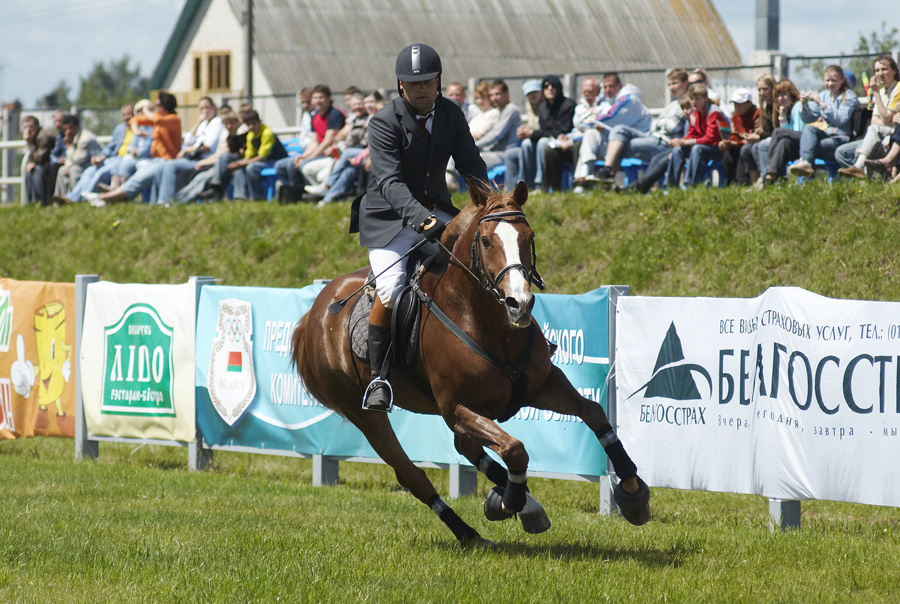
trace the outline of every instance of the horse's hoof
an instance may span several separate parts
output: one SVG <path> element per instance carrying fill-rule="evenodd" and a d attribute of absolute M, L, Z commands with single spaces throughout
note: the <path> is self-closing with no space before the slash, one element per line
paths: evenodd
<path fill-rule="evenodd" d="M 496 551 L 498 548 L 495 542 L 482 537 L 476 533 L 474 537 L 466 539 L 460 541 L 460 544 L 466 549 L 489 551 Z"/>
<path fill-rule="evenodd" d="M 615 487 L 614 494 L 614 499 L 623 517 L 630 523 L 636 526 L 640 526 L 647 523 L 651 517 L 649 502 L 650 498 L 650 490 L 648 486 L 640 477 L 636 477 L 639 484 L 638 492 L 631 493 L 627 493 L 622 486 L 621 482 Z"/>
<path fill-rule="evenodd" d="M 530 493 L 526 493 L 526 505 L 518 515 L 525 532 L 531 534 L 539 534 L 548 530 L 551 526 L 551 522 L 542 505 L 533 498 Z"/>
<path fill-rule="evenodd" d="M 488 494 L 483 504 L 484 513 L 487 519 L 493 521 L 502 521 L 512 517 L 512 514 L 508 514 L 503 510 L 502 501 L 506 488 L 497 486 L 492 489 Z"/>

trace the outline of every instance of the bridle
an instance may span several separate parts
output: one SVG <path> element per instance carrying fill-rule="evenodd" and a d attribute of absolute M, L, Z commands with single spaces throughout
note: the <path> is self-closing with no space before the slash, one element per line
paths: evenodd
<path fill-rule="evenodd" d="M 520 271 L 527 281 L 534 284 L 542 291 L 545 287 L 544 282 L 536 268 L 537 260 L 535 243 L 532 238 L 531 244 L 532 264 L 530 270 L 521 263 L 508 264 L 493 277 L 490 276 L 485 265 L 483 255 L 483 247 L 478 229 L 484 222 L 499 221 L 509 221 L 519 218 L 526 218 L 523 211 L 501 211 L 487 214 L 480 219 L 476 227 L 471 246 L 471 258 L 469 268 L 460 262 L 450 251 L 444 248 L 457 263 L 468 272 L 471 277 L 477 281 L 483 290 L 489 293 L 501 304 L 506 303 L 499 289 L 499 285 L 504 276 L 511 271 Z"/>

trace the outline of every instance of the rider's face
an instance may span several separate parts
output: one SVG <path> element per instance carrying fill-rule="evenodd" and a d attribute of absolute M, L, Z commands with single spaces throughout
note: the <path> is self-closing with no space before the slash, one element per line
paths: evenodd
<path fill-rule="evenodd" d="M 407 101 L 420 115 L 424 115 L 430 111 L 437 97 L 438 89 L 438 78 L 436 77 L 430 80 L 419 82 L 400 82 L 400 86 Z"/>

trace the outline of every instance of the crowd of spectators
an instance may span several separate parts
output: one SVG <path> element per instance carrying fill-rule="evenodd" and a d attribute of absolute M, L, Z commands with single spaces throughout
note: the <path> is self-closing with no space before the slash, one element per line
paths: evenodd
<path fill-rule="evenodd" d="M 702 70 L 673 69 L 666 75 L 671 100 L 654 118 L 643 103 L 641 90 L 612 72 L 582 80 L 579 100 L 566 98 L 560 78 L 552 75 L 523 83 L 524 108 L 511 104 L 508 85 L 502 80 L 479 83 L 469 104 L 465 87 L 457 81 L 446 85 L 445 95 L 460 105 L 489 171 L 509 183 L 524 181 L 531 191 L 561 191 L 564 171 L 569 170 L 576 193 L 598 186 L 644 193 L 655 187 L 690 187 L 704 182 L 712 166 L 721 171 L 724 184 L 762 188 L 790 175 L 812 177 L 818 160 L 837 167 L 843 178 L 882 178 L 900 183 L 900 71 L 890 54 L 876 57 L 872 77 L 861 100 L 854 92 L 856 76 L 833 64 L 824 69 L 822 90 L 800 92 L 790 80 L 764 75 L 757 80 L 756 93 L 744 88 L 732 92 L 726 107 Z M 25 174 L 27 200 L 48 205 L 85 201 L 98 206 L 141 197 L 149 203 L 166 204 L 202 200 L 241 199 L 265 199 L 264 172 L 277 175 L 279 199 L 286 202 L 305 200 L 323 204 L 356 196 L 363 189 L 369 168 L 367 133 L 369 119 L 387 103 L 378 91 L 364 92 L 352 86 L 343 93 L 346 113 L 334 106 L 329 86 L 319 85 L 301 91 L 301 133 L 286 146 L 250 105 L 217 107 L 208 96 L 198 101 L 199 118 L 184 135 L 174 96 L 160 91 L 155 104 L 147 100 L 121 107 L 122 122 L 114 128 L 110 142 L 102 148 L 95 134 L 81 126 L 78 116 L 58 111 L 53 116 L 56 133 L 43 129 L 35 117 L 26 115 L 21 126 L 29 153 Z M 624 159 L 639 160 L 643 174 L 625 187 L 613 187 Z M 451 161 L 446 178 L 453 188 L 458 180 Z"/>

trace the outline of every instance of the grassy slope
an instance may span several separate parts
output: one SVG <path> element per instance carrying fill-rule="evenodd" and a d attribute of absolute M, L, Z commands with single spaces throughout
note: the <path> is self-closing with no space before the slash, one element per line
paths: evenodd
<path fill-rule="evenodd" d="M 637 196 L 600 193 L 583 196 L 537 196 L 525 206 L 537 237 L 539 267 L 552 293 L 578 293 L 609 283 L 632 285 L 632 293 L 646 295 L 754 296 L 774 285 L 795 285 L 832 297 L 900 300 L 900 283 L 894 280 L 900 266 L 900 257 L 894 251 L 900 209 L 900 188 L 876 184 L 828 184 L 813 182 L 803 187 L 783 186 L 759 193 L 742 190 L 702 190 Z M 70 281 L 78 273 L 98 273 L 105 279 L 121 282 L 178 283 L 193 275 L 212 275 L 231 285 L 296 287 L 358 268 L 368 262 L 355 237 L 347 234 L 349 203 L 323 208 L 253 203 L 158 208 L 130 205 L 99 209 L 82 206 L 54 209 L 0 208 L 0 275 L 20 279 Z"/>

